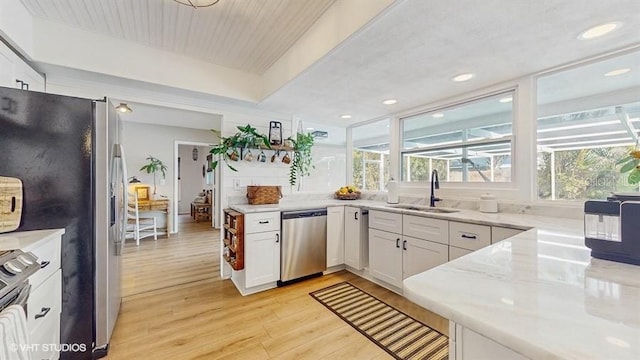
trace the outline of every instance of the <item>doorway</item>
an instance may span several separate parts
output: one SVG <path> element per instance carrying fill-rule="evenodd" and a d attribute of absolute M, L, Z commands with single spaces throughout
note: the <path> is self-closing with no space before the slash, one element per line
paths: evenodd
<path fill-rule="evenodd" d="M 219 228 L 218 220 L 220 197 L 219 168 L 212 170 L 212 157 L 209 152 L 211 144 L 187 141 L 175 141 L 174 158 L 176 166 L 174 177 L 174 199 L 176 199 L 174 207 L 174 224 L 176 224 L 176 231 L 180 232 L 180 227 L 189 221 L 196 222 L 208 222 L 213 228 Z M 180 215 L 182 221 L 177 221 Z"/>

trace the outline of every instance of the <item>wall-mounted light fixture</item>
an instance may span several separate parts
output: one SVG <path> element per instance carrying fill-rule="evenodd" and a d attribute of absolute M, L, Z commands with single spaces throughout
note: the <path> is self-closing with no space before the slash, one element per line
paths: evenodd
<path fill-rule="evenodd" d="M 132 111 L 132 109 L 125 103 L 119 103 L 121 104 L 115 107 L 115 108 L 118 112 L 125 113 L 131 113 Z"/>
<path fill-rule="evenodd" d="M 197 161 L 198 159 L 198 149 L 195 147 L 194 146 L 192 153 L 192 157 L 193 161 Z"/>
<path fill-rule="evenodd" d="M 136 176 L 131 176 L 133 177 L 128 178 L 130 184 L 138 183 L 142 183 L 141 182 Z"/>

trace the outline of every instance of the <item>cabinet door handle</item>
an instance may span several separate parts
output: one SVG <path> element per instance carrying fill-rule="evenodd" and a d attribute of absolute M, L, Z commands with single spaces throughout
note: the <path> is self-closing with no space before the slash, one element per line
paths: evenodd
<path fill-rule="evenodd" d="M 16 206 L 16 198 L 17 197 L 13 196 L 11 198 L 11 208 L 10 212 L 15 212 Z"/>
<path fill-rule="evenodd" d="M 407 250 L 406 246 L 407 240 L 403 240 L 403 250 Z"/>
<path fill-rule="evenodd" d="M 280 239 L 280 235 L 278 234 L 276 234 L 276 243 L 279 243 Z"/>
<path fill-rule="evenodd" d="M 51 309 L 50 307 L 45 307 L 41 308 L 41 313 L 35 315 L 35 319 L 43 318 L 44 317 L 48 314 Z"/>
<path fill-rule="evenodd" d="M 400 248 L 399 242 L 400 240 L 398 237 L 396 240 L 396 247 L 399 248 Z"/>
<path fill-rule="evenodd" d="M 44 261 L 42 262 L 41 263 L 40 268 L 43 269 L 47 267 L 50 263 L 50 261 Z"/>
<path fill-rule="evenodd" d="M 258 224 L 267 224 L 270 222 L 267 220 L 262 220 L 258 222 L 260 223 Z"/>
<path fill-rule="evenodd" d="M 461 236 L 462 238 L 471 239 L 475 239 L 478 238 L 474 235 L 470 235 L 462 234 Z"/>
<path fill-rule="evenodd" d="M 358 220 L 358 214 L 357 210 L 354 214 L 354 219 L 357 220 Z"/>

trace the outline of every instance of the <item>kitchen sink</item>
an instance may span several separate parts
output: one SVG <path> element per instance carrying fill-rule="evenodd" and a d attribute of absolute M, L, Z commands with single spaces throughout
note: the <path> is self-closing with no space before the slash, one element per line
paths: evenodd
<path fill-rule="evenodd" d="M 388 205 L 388 207 L 395 208 L 425 212 L 432 213 L 452 213 L 459 212 L 459 210 L 448 209 L 431 207 L 418 205 L 408 204 L 398 204 L 396 205 Z"/>

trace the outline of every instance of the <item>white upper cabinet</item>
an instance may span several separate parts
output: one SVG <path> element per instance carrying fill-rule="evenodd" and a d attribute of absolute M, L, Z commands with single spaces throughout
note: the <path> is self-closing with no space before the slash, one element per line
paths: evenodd
<path fill-rule="evenodd" d="M 25 90 L 39 91 L 44 92 L 45 90 L 45 80 L 43 76 L 38 73 L 19 57 L 8 47 L 3 43 L 0 42 L 0 86 L 17 88 Z"/>

